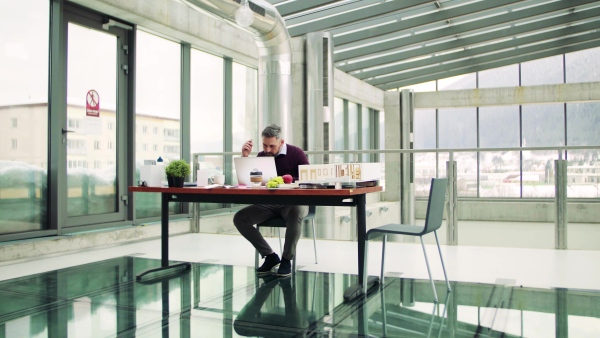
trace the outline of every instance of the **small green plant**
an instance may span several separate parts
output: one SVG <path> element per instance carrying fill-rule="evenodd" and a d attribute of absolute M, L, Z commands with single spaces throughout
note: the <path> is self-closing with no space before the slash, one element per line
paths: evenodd
<path fill-rule="evenodd" d="M 165 169 L 166 175 L 169 177 L 184 177 L 188 176 L 191 172 L 191 169 L 189 164 L 184 160 L 174 160 L 167 165 Z"/>

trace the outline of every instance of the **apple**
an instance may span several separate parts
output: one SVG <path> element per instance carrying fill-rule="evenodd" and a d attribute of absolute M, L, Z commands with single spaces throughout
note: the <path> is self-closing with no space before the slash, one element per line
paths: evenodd
<path fill-rule="evenodd" d="M 282 177 L 285 184 L 289 184 L 293 182 L 293 177 L 291 175 L 287 174 L 285 175 L 282 176 Z"/>

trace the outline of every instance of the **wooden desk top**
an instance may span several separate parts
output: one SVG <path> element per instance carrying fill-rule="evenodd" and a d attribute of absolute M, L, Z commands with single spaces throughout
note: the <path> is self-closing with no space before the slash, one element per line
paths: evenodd
<path fill-rule="evenodd" d="M 135 192 L 173 193 L 180 194 L 193 194 L 216 195 L 274 195 L 297 196 L 351 196 L 376 192 L 379 192 L 383 190 L 381 186 L 353 188 L 349 189 L 272 189 L 262 188 L 258 189 L 246 188 L 216 188 L 208 189 L 204 187 L 185 187 L 181 188 L 163 187 L 150 187 L 130 186 L 128 191 Z"/>

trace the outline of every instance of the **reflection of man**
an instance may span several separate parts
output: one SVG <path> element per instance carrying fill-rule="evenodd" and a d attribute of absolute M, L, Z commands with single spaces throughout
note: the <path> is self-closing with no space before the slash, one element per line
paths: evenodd
<path fill-rule="evenodd" d="M 253 297 L 242 309 L 239 313 L 233 324 L 236 333 L 243 336 L 264 337 L 303 337 L 309 327 L 309 324 L 315 320 L 314 316 L 302 312 L 298 307 L 296 301 L 296 293 L 294 288 L 291 283 L 291 278 L 287 278 L 267 281 L 257 291 Z M 284 309 L 274 306 L 269 306 L 272 302 L 266 302 L 271 294 L 277 295 L 279 292 L 277 285 L 279 285 L 283 293 Z"/>
<path fill-rule="evenodd" d="M 295 257 L 296 246 L 301 234 L 301 226 L 303 218 L 308 214 L 308 206 L 274 205 L 250 205 L 238 211 L 235 215 L 233 221 L 239 232 L 252 244 L 265 260 L 261 267 L 256 270 L 258 274 L 267 274 L 278 265 L 277 276 L 287 276 L 291 274 L 291 259 Z M 274 156 L 278 177 L 289 173 L 296 181 L 298 178 L 298 165 L 310 164 L 303 150 L 290 144 L 286 144 L 281 136 L 281 128 L 274 124 L 270 124 L 262 132 L 263 151 L 259 152 L 257 156 Z M 286 220 L 286 229 L 285 242 L 281 259 L 272 249 L 254 225 L 278 216 Z M 248 157 L 254 144 L 250 139 L 242 146 L 242 157 Z"/>

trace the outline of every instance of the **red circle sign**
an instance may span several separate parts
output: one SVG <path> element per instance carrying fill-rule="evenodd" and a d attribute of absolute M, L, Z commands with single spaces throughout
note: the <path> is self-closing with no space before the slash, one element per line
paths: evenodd
<path fill-rule="evenodd" d="M 100 107 L 100 101 L 99 94 L 94 90 L 90 90 L 87 92 L 86 99 L 86 115 L 89 116 L 99 117 Z"/>

